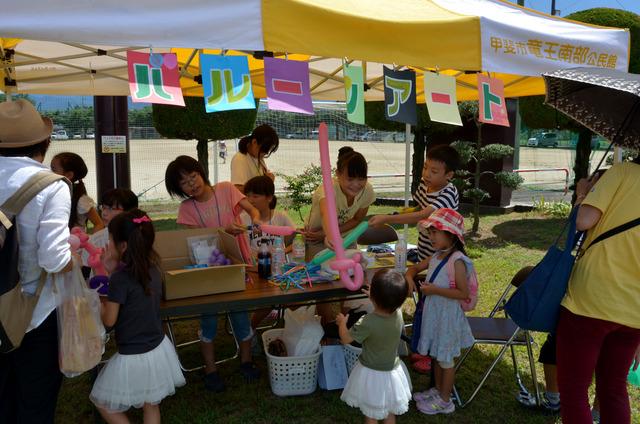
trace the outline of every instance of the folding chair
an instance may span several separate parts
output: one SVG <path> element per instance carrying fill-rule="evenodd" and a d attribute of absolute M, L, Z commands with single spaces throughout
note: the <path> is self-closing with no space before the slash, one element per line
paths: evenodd
<path fill-rule="evenodd" d="M 176 350 L 181 368 L 183 372 L 193 372 L 204 368 L 204 364 L 190 368 L 185 367 L 180 359 L 178 348 L 189 346 L 195 344 L 200 343 L 200 338 L 177 344 L 175 338 L 173 324 L 174 319 L 168 317 L 163 320 L 166 324 L 167 335 L 174 346 Z M 234 335 L 232 326 L 230 324 L 230 318 L 228 314 L 223 315 L 226 319 L 225 326 L 226 330 L 231 335 L 236 347 L 235 352 L 232 356 L 222 359 L 216 361 L 216 365 L 219 364 L 230 361 L 239 357 L 239 344 Z M 199 319 L 200 316 L 187 318 L 187 320 Z"/>
<path fill-rule="evenodd" d="M 460 407 L 465 407 L 474 399 L 492 372 L 509 348 L 510 348 L 516 383 L 520 391 L 519 397 L 533 399 L 536 405 L 541 405 L 541 397 L 536 375 L 534 354 L 532 348 L 533 340 L 529 331 L 520 328 L 509 318 L 504 310 L 504 306 L 512 289 L 519 286 L 532 267 L 526 267 L 516 274 L 506 288 L 488 317 L 467 317 L 475 340 L 473 345 L 464 353 L 456 365 L 456 375 L 462 367 L 466 359 L 475 346 L 480 344 L 497 345 L 502 346 L 498 354 L 482 376 L 479 382 L 467 400 L 463 399 L 455 385 L 453 391 L 454 398 Z M 514 346 L 525 346 L 527 351 L 530 370 L 533 382 L 535 398 L 532 397 L 522 381 L 518 368 Z M 497 317 L 498 312 L 503 312 L 505 317 Z"/>
<path fill-rule="evenodd" d="M 365 230 L 365 232 L 358 237 L 357 242 L 358 245 L 369 245 L 386 243 L 393 242 L 398 240 L 398 235 L 394 228 L 389 225 L 385 224 L 379 228 L 377 227 L 370 227 Z"/>

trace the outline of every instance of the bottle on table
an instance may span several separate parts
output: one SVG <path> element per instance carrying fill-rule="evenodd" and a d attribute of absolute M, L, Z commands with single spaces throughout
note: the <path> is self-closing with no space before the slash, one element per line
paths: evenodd
<path fill-rule="evenodd" d="M 395 246 L 395 270 L 399 272 L 404 274 L 406 270 L 407 250 L 407 244 L 405 239 L 404 234 L 398 234 L 398 240 Z"/>
<path fill-rule="evenodd" d="M 286 262 L 285 251 L 282 238 L 278 236 L 275 239 L 273 250 L 272 259 L 272 273 L 275 275 L 281 275 L 283 272 L 283 266 Z"/>
<path fill-rule="evenodd" d="M 258 254 L 258 273 L 259 277 L 264 279 L 268 279 L 271 275 L 272 256 L 269 247 L 268 242 L 266 238 L 262 238 L 261 241 Z"/>
<path fill-rule="evenodd" d="M 296 234 L 292 244 L 292 262 L 299 263 L 304 263 L 306 254 L 305 249 L 305 242 L 303 238 L 302 234 Z"/>

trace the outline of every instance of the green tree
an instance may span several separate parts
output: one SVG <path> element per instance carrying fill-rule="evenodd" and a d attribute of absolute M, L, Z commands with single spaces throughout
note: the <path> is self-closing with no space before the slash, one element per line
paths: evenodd
<path fill-rule="evenodd" d="M 576 147 L 576 157 L 574 165 L 575 182 L 589 176 L 589 162 L 591 151 L 591 141 L 593 134 L 590 130 L 548 106 L 544 105 L 544 96 L 534 96 L 520 99 L 520 111 L 523 123 L 528 127 L 538 129 L 546 129 L 553 128 L 570 130 L 578 133 L 578 141 Z M 629 72 L 634 73 L 640 73 L 640 16 L 634 13 L 617 9 L 603 8 L 595 8 L 577 12 L 566 17 L 566 18 L 590 24 L 629 29 L 631 38 Z"/>
<path fill-rule="evenodd" d="M 28 95 L 30 94 L 13 94 L 11 99 L 15 100 L 20 99 L 20 98 L 25 99 L 32 103 L 35 107 L 35 101 Z M 0 102 L 2 102 L 6 101 L 6 96 L 4 93 L 0 93 Z"/>
<path fill-rule="evenodd" d="M 464 197 L 471 199 L 473 208 L 473 218 L 472 233 L 477 234 L 480 218 L 480 203 L 489 197 L 489 193 L 480 186 L 482 176 L 492 176 L 497 182 L 506 187 L 513 189 L 517 188 L 523 181 L 521 176 L 513 172 L 501 171 L 502 172 L 482 171 L 481 163 L 513 155 L 514 149 L 510 146 L 502 144 L 489 144 L 483 145 L 482 134 L 482 124 L 478 119 L 478 103 L 475 101 L 461 102 L 459 106 L 462 115 L 468 120 L 473 120 L 476 127 L 476 138 L 475 142 L 463 141 L 457 141 L 451 144 L 460 154 L 462 165 L 474 164 L 473 173 L 463 169 L 456 172 L 456 176 L 453 182 Z"/>
<path fill-rule="evenodd" d="M 199 97 L 185 97 L 185 107 L 156 104 L 152 106 L 153 110 L 152 114 L 154 127 L 163 137 L 189 140 L 196 139 L 198 159 L 208 174 L 208 142 L 236 138 L 250 133 L 254 126 L 258 109 L 236 110 L 212 113 L 207 113 L 204 106 L 203 99 Z"/>

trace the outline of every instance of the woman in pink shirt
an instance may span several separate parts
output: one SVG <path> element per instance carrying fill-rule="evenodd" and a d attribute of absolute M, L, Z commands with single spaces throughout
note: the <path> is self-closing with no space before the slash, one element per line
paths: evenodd
<path fill-rule="evenodd" d="M 231 182 L 220 182 L 212 187 L 202 167 L 195 159 L 188 156 L 179 156 L 166 168 L 165 179 L 166 188 L 170 195 L 184 199 L 181 204 L 178 212 L 177 223 L 189 228 L 224 228 L 226 232 L 236 235 L 239 243 L 247 243 L 245 237 L 241 236 L 245 230 L 239 218 L 242 211 L 246 211 L 254 224 L 261 225 L 259 212 Z M 217 331 L 217 316 L 213 315 L 202 316 L 200 333 L 201 349 L 205 364 L 205 388 L 215 392 L 222 392 L 225 387 L 216 367 L 213 341 Z M 234 334 L 239 343 L 241 360 L 240 373 L 248 380 L 256 380 L 259 376 L 259 371 L 252 362 L 251 349 L 251 340 L 254 335 L 247 312 L 229 313 Z"/>

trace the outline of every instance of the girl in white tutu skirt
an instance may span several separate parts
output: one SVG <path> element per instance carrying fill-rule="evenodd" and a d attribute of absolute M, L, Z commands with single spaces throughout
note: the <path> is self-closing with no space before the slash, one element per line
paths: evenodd
<path fill-rule="evenodd" d="M 365 423 L 377 423 L 379 419 L 386 423 L 395 423 L 395 416 L 403 414 L 408 411 L 411 394 L 411 383 L 407 368 L 398 356 L 397 351 L 404 323 L 400 309 L 408 294 L 408 285 L 403 275 L 390 269 L 383 269 L 375 273 L 368 293 L 374 307 L 374 311 L 364 316 L 349 330 L 347 326 L 348 315 L 339 314 L 336 318 L 342 343 L 348 344 L 354 341 L 362 344 L 362 352 L 357 363 L 353 369 L 341 396 L 342 400 L 351 406 L 358 407 L 365 416 Z"/>
<path fill-rule="evenodd" d="M 102 302 L 101 316 L 105 327 L 115 327 L 115 338 L 118 350 L 103 368 L 93 386 L 90 397 L 107 423 L 127 423 L 128 419 L 125 413 L 130 407 L 143 408 L 144 423 L 160 423 L 160 413 L 159 404 L 164 397 L 175 393 L 175 387 L 182 386 L 185 382 L 174 347 L 164 334 L 159 313 L 159 307 L 162 291 L 161 273 L 158 267 L 158 258 L 153 248 L 155 235 L 152 222 L 145 212 L 135 209 L 116 216 L 109 224 L 109 243 L 103 258 L 107 270 L 111 272 L 108 295 Z"/>

